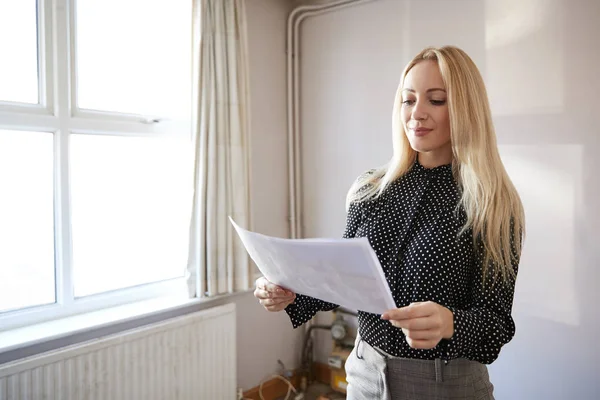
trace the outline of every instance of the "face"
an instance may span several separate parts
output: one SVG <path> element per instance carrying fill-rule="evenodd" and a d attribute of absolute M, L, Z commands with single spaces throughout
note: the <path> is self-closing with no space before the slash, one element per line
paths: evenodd
<path fill-rule="evenodd" d="M 435 61 L 426 60 L 420 62 L 413 66 L 405 77 L 402 92 L 401 118 L 405 132 L 412 148 L 419 153 L 419 162 L 427 167 L 450 163 L 452 159 L 452 153 L 450 131 L 449 112 L 447 102 L 447 95 L 439 68 Z"/>

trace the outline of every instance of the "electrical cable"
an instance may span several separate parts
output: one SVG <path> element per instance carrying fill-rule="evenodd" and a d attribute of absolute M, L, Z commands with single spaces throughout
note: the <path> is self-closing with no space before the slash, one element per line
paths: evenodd
<path fill-rule="evenodd" d="M 282 380 L 288 385 L 288 390 L 286 394 L 286 396 L 284 400 L 290 400 L 289 397 L 291 393 L 297 394 L 297 391 L 289 380 L 280 375 L 273 375 L 268 378 L 265 379 L 260 383 L 259 388 L 259 396 L 261 400 L 265 400 L 263 396 L 262 389 L 264 383 L 268 380 L 275 378 Z"/>

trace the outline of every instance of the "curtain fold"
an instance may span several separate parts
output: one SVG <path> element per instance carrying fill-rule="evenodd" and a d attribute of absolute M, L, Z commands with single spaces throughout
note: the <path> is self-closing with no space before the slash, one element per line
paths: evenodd
<path fill-rule="evenodd" d="M 190 241 L 187 271 L 187 283 L 190 297 L 206 297 L 249 289 L 253 284 L 252 267 L 248 255 L 228 219 L 229 215 L 241 226 L 250 228 L 249 158 L 249 75 L 246 34 L 245 9 L 243 0 L 194 0 L 193 13 L 193 126 L 195 159 L 193 208 L 190 226 Z"/>

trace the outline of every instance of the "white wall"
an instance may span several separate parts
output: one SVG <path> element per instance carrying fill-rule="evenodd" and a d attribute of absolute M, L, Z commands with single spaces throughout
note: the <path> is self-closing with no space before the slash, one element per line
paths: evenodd
<path fill-rule="evenodd" d="M 394 93 L 403 67 L 423 46 L 451 44 L 464 48 L 479 66 L 486 80 L 503 160 L 522 197 L 528 218 L 528 237 L 523 255 L 514 306 L 517 334 L 490 368 L 498 399 L 600 399 L 600 348 L 597 335 L 600 330 L 598 286 L 600 282 L 600 177 L 600 134 L 597 122 L 600 91 L 600 78 L 597 72 L 600 61 L 600 0 L 375 0 L 370 3 L 310 18 L 304 23 L 301 40 L 302 108 L 301 117 L 304 224 L 305 236 L 340 237 L 345 223 L 344 196 L 350 184 L 361 171 L 385 163 L 391 155 L 391 113 Z M 326 360 L 329 341 L 324 333 L 318 359 Z M 329 315 L 322 315 L 321 321 L 329 321 Z"/>
<path fill-rule="evenodd" d="M 248 38 L 250 69 L 251 115 L 251 194 L 253 229 L 264 234 L 282 237 L 288 237 L 288 197 L 286 115 L 286 73 L 285 42 L 286 20 L 291 4 L 278 0 L 247 0 L 246 5 L 248 24 Z M 238 316 L 238 385 L 246 390 L 257 385 L 264 379 L 278 372 L 278 358 L 289 368 L 298 368 L 302 331 L 293 329 L 286 313 L 269 313 L 260 306 L 252 294 L 245 294 L 236 300 Z"/>

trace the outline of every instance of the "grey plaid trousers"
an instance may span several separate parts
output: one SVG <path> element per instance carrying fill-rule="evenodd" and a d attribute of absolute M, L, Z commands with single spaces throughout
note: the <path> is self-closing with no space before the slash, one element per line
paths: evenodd
<path fill-rule="evenodd" d="M 493 400 L 493 386 L 490 382 L 487 367 L 483 364 L 465 359 L 452 360 L 446 365 L 441 359 L 431 360 L 425 360 L 398 358 L 391 357 L 376 349 L 358 337 L 345 366 L 347 383 L 347 400 Z"/>

